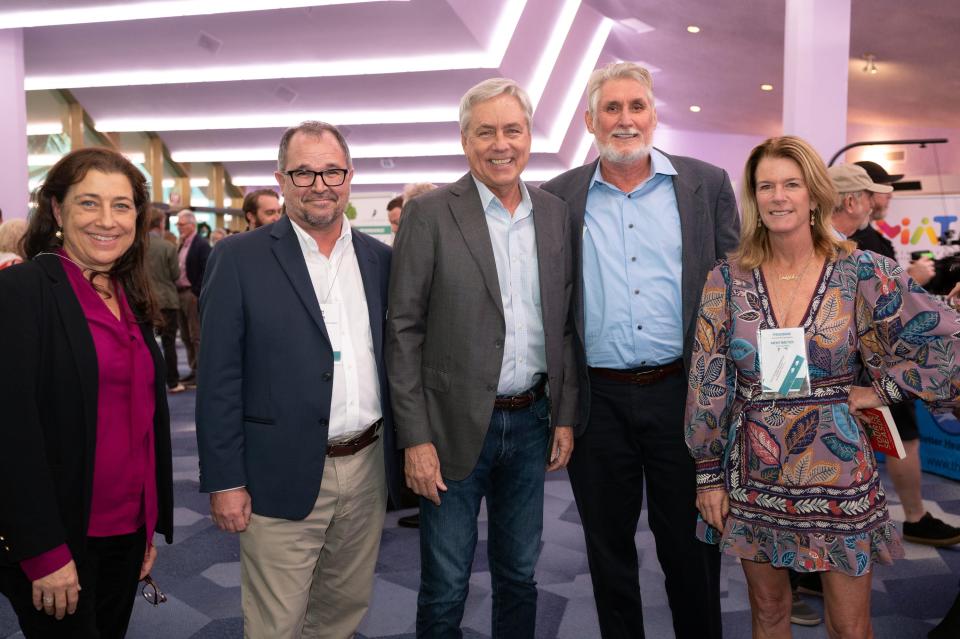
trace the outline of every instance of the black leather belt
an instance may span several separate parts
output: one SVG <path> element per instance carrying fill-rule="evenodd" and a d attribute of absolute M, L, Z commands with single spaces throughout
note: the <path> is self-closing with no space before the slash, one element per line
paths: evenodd
<path fill-rule="evenodd" d="M 659 366 L 626 370 L 595 367 L 589 367 L 589 373 L 607 379 L 620 382 L 643 386 L 655 383 L 666 377 L 683 371 L 682 361 L 678 359 L 673 362 Z"/>
<path fill-rule="evenodd" d="M 328 443 L 326 457 L 339 457 L 352 455 L 364 449 L 379 439 L 378 430 L 383 421 L 382 418 L 375 422 L 361 433 L 347 440 L 338 442 Z"/>
<path fill-rule="evenodd" d="M 543 397 L 545 396 L 546 382 L 546 375 L 541 375 L 539 381 L 535 385 L 525 392 L 511 396 L 497 396 L 494 403 L 494 409 L 512 411 L 526 408 Z"/>

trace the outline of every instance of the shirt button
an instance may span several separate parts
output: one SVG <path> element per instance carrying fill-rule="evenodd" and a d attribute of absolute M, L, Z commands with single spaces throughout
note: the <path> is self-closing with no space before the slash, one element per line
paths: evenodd
<path fill-rule="evenodd" d="M 634 262 L 635 262 L 637 258 L 635 257 L 631 257 L 631 261 Z"/>
<path fill-rule="evenodd" d="M 330 381 L 332 378 L 332 374 L 328 372 L 326 372 L 322 374 L 322 380 L 325 381 Z"/>
<path fill-rule="evenodd" d="M 628 224 L 628 228 L 634 228 L 634 224 L 630 223 L 632 224 Z"/>
<path fill-rule="evenodd" d="M 637 296 L 638 295 L 640 291 L 637 289 L 635 289 L 634 292 Z"/>
<path fill-rule="evenodd" d="M 638 323 L 637 328 L 638 330 L 642 330 L 642 325 L 639 325 Z"/>

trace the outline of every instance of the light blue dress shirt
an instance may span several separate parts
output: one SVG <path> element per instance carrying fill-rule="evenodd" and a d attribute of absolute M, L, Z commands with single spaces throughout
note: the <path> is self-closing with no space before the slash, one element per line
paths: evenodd
<path fill-rule="evenodd" d="M 498 395 L 513 395 L 523 392 L 535 384 L 537 375 L 546 371 L 545 344 L 542 318 L 539 271 L 532 203 L 525 185 L 520 183 L 522 199 L 512 216 L 490 189 L 474 177 L 479 193 L 494 253 L 505 322 L 505 336 L 501 369 L 497 391 Z"/>
<path fill-rule="evenodd" d="M 682 356 L 683 340 L 681 282 L 682 269 L 681 252 L 682 243 L 679 213 L 672 177 L 678 173 L 666 156 L 654 148 L 651 152 L 652 165 L 650 177 L 628 194 L 602 179 L 599 163 L 588 190 L 583 235 L 583 271 L 586 357 L 588 366 L 621 369 L 660 365 L 672 362 Z"/>

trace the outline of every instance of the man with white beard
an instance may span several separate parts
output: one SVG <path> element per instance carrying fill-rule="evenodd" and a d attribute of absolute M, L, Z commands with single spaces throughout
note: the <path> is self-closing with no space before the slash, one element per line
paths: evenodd
<path fill-rule="evenodd" d="M 697 523 L 695 467 L 684 442 L 684 405 L 687 392 L 687 374 L 703 283 L 716 260 L 738 246 L 739 220 L 730 180 L 724 170 L 691 158 L 668 155 L 652 146 L 657 119 L 649 71 L 635 64 L 623 61 L 594 71 L 589 82 L 586 127 L 594 136 L 600 159 L 554 178 L 541 187 L 565 200 L 582 238 L 577 257 L 582 276 L 575 278 L 574 308 L 579 345 L 581 412 L 569 473 L 584 530 L 601 632 L 604 639 L 644 637 L 635 538 L 645 485 L 650 517 L 677 639 L 721 637 L 718 551 L 694 537 Z"/>

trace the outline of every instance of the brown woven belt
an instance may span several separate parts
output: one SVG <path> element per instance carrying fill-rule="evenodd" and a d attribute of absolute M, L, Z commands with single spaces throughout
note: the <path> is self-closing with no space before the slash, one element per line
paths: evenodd
<path fill-rule="evenodd" d="M 339 457 L 352 455 L 364 449 L 379 439 L 377 432 L 383 420 L 379 419 L 362 432 L 354 437 L 344 441 L 328 443 L 326 457 Z"/>
<path fill-rule="evenodd" d="M 545 393 L 546 383 L 546 375 L 541 375 L 540 380 L 530 389 L 522 393 L 511 396 L 497 396 L 494 403 L 494 409 L 511 411 L 526 408 L 543 397 Z"/>
<path fill-rule="evenodd" d="M 683 367 L 681 359 L 661 366 L 630 370 L 590 367 L 589 372 L 600 377 L 610 380 L 643 386 L 655 383 L 666 377 L 682 371 Z"/>

